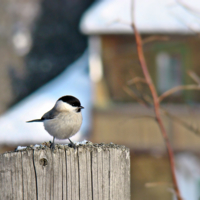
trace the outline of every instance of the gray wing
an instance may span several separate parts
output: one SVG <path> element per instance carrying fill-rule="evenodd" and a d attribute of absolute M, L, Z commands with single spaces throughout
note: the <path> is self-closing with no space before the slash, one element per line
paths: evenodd
<path fill-rule="evenodd" d="M 49 111 L 43 115 L 41 119 L 44 120 L 50 119 L 54 119 L 58 114 L 58 113 L 59 112 L 54 109 L 53 109 Z"/>
<path fill-rule="evenodd" d="M 56 111 L 53 107 L 53 109 L 44 114 L 41 119 L 38 119 L 27 121 L 27 123 L 34 122 L 43 122 L 45 120 L 49 119 L 53 119 L 58 115 L 58 111 Z"/>

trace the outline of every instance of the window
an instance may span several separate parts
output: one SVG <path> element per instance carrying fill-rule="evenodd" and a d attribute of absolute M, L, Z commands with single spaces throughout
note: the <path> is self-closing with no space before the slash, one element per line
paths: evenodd
<path fill-rule="evenodd" d="M 157 54 L 156 58 L 157 76 L 157 87 L 159 92 L 162 93 L 171 88 L 180 85 L 182 85 L 182 67 L 181 62 L 180 55 L 176 54 L 173 54 L 171 55 L 165 52 L 161 52 Z M 178 93 L 174 93 L 174 95 L 180 95 L 180 92 L 176 92 Z"/>

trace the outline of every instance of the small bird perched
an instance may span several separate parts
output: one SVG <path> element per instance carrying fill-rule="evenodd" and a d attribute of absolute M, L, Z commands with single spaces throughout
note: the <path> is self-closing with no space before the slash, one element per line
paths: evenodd
<path fill-rule="evenodd" d="M 75 144 L 69 139 L 78 132 L 81 126 L 82 122 L 82 116 L 81 109 L 85 108 L 81 105 L 81 104 L 79 100 L 73 96 L 66 95 L 68 96 L 63 96 L 59 98 L 56 102 L 54 107 L 42 116 L 42 118 L 29 121 L 26 122 L 43 122 L 45 130 L 52 136 L 53 136 L 53 142 L 51 146 L 51 149 L 55 148 L 54 143 L 55 138 L 60 139 L 68 139 L 73 147 L 75 147 Z"/>

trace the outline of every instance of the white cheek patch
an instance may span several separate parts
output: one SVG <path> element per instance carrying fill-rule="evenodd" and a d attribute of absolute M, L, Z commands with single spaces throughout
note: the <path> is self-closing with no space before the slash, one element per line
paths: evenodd
<path fill-rule="evenodd" d="M 76 107 L 74 107 L 67 103 L 62 101 L 63 100 L 60 100 L 56 102 L 56 109 L 62 111 L 72 111 L 76 110 Z"/>

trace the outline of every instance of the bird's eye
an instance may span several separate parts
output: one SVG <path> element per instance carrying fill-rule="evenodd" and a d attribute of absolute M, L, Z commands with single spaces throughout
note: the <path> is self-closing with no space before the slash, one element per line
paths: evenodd
<path fill-rule="evenodd" d="M 75 104 L 72 104 L 72 106 L 75 106 Z"/>

